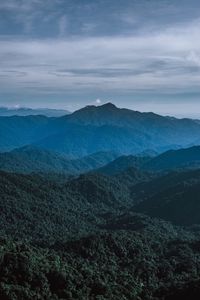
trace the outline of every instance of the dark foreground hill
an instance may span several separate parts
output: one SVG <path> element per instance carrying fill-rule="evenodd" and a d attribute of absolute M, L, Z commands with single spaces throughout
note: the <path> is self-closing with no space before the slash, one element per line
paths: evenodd
<path fill-rule="evenodd" d="M 0 299 L 11 300 L 43 300 L 50 299 L 61 300 L 65 299 L 78 300 L 86 299 L 97 300 L 101 299 L 112 300 L 141 300 L 176 299 L 177 295 L 182 295 L 182 299 L 189 299 L 196 300 L 195 295 L 199 293 L 198 283 L 200 279 L 200 230 L 198 226 L 185 229 L 173 225 L 167 222 L 131 212 L 133 205 L 139 201 L 143 193 L 143 201 L 156 193 L 156 185 L 159 191 L 165 191 L 164 186 L 177 196 L 172 187 L 187 182 L 193 186 L 193 180 L 198 184 L 199 173 L 177 173 L 156 178 L 138 177 L 138 172 L 134 171 L 127 170 L 127 177 L 122 174 L 118 174 L 112 177 L 99 174 L 86 174 L 73 179 L 60 182 L 55 178 L 50 178 L 36 174 L 28 175 L 0 172 L 0 259 Z"/>
<path fill-rule="evenodd" d="M 133 216 L 121 216 L 113 221 L 118 222 L 118 228 L 108 227 L 107 231 L 70 241 L 56 243 L 49 248 L 36 247 L 26 242 L 17 242 L 5 237 L 0 240 L 1 245 L 0 276 L 1 281 L 0 288 L 0 295 L 1 299 L 9 300 L 18 299 L 22 300 L 43 299 L 67 300 L 100 299 L 119 300 L 123 299 L 128 300 L 136 299 L 157 300 L 187 299 L 196 300 L 199 292 L 199 283 L 200 253 L 199 248 L 200 238 L 192 233 L 178 229 L 167 223 L 150 219 L 145 217 L 131 215 Z M 126 224 L 129 217 L 130 227 Z M 180 294 L 182 298 L 175 298 Z"/>
<path fill-rule="evenodd" d="M 36 174 L 30 175 L 23 175 L 0 172 L 0 201 L 1 217 L 0 224 L 3 231 L 28 238 L 30 236 L 36 240 L 40 240 L 44 241 L 50 239 L 49 234 L 59 239 L 80 232 L 91 232 L 104 224 L 103 215 L 111 212 L 126 211 L 132 210 L 152 216 L 164 219 L 178 225 L 200 225 L 199 195 L 200 171 L 196 170 L 184 172 L 173 172 L 163 176 L 156 176 L 150 173 L 144 173 L 135 169 L 129 169 L 112 177 L 99 174 L 85 174 L 73 179 L 65 179 L 61 180 L 57 177 L 47 177 Z"/>
<path fill-rule="evenodd" d="M 140 212 L 167 220 L 179 225 L 185 225 L 200 224 L 200 197 L 199 199 L 200 191 L 200 170 L 192 170 L 194 171 L 173 172 L 166 175 L 143 184 L 140 184 L 132 190 L 133 193 L 140 203 L 135 208 L 136 211 Z"/>
<path fill-rule="evenodd" d="M 57 179 L 49 179 L 43 176 L 37 174 L 31 175 L 23 175 L 0 172 L 0 209 L 1 213 L 0 226 L 1 230 L 7 234 L 11 234 L 17 237 L 30 239 L 44 243 L 53 240 L 61 240 L 65 237 L 92 232 L 98 228 L 98 224 L 103 224 L 101 214 L 117 211 L 123 207 L 126 207 L 130 201 L 129 194 L 129 189 L 113 178 L 109 178 L 102 175 L 81 175 L 80 177 L 64 182 L 57 181 Z"/>

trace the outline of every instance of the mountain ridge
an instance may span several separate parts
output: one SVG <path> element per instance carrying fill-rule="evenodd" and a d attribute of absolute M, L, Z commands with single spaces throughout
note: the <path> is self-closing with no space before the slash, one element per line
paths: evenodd
<path fill-rule="evenodd" d="M 105 165 L 116 158 L 119 154 L 108 152 L 101 152 L 95 153 L 89 156 L 84 157 L 80 159 L 72 159 L 66 156 L 62 156 L 61 154 L 51 151 L 39 148 L 35 146 L 26 146 L 24 147 L 15 149 L 9 152 L 0 153 L 0 170 L 19 173 L 27 174 L 35 172 L 44 173 L 59 173 L 71 175 L 76 175 L 81 173 L 88 172 L 101 166 Z"/>
<path fill-rule="evenodd" d="M 175 169 L 182 168 L 196 168 L 200 167 L 200 146 L 194 146 L 192 147 L 179 149 L 177 150 L 170 150 L 165 152 L 150 160 L 143 165 L 143 169 L 144 168 L 156 171 Z"/>
<path fill-rule="evenodd" d="M 61 109 L 40 108 L 36 108 L 22 107 L 7 107 L 1 106 L 0 109 L 0 116 L 22 116 L 39 115 L 43 115 L 49 117 L 60 117 L 66 115 L 71 113 L 67 110 Z"/>
<path fill-rule="evenodd" d="M 126 155 L 139 153 L 149 149 L 160 153 L 170 149 L 174 149 L 184 147 L 198 143 L 200 132 L 200 123 L 187 119 L 173 119 L 157 115 L 153 113 L 144 113 L 136 112 L 131 110 L 118 108 L 112 104 L 110 103 L 101 106 L 92 106 L 84 108 L 64 117 L 54 118 L 48 118 L 43 116 L 15 117 L 0 117 L 0 152 L 5 151 L 31 144 L 49 150 L 51 150 L 77 158 L 92 154 L 93 153 L 103 151 L 114 151 Z"/>

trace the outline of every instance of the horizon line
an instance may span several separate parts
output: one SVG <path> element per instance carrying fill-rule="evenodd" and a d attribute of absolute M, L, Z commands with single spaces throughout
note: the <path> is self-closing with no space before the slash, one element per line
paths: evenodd
<path fill-rule="evenodd" d="M 179 113 L 181 114 L 176 113 L 172 114 L 173 113 L 162 113 L 156 112 L 152 110 L 146 111 L 135 109 L 135 110 L 131 108 L 122 106 L 118 106 L 112 102 L 111 101 L 107 101 L 109 102 L 98 104 L 100 103 L 97 103 L 80 106 L 80 108 L 72 110 L 67 109 L 69 108 L 61 107 L 47 107 L 49 106 L 43 107 L 39 107 L 15 105 L 11 106 L 12 105 L 5 106 L 7 105 L 2 105 L 1 104 L 0 109 L 14 110 L 17 111 L 21 109 L 30 110 L 54 110 L 58 111 L 60 110 L 64 112 L 65 111 L 71 114 L 82 109 L 89 107 L 96 107 L 96 108 L 105 106 L 110 104 L 119 109 L 126 109 L 132 111 L 146 114 L 150 113 L 154 113 L 153 114 L 165 117 L 170 117 L 178 119 L 191 119 L 195 120 L 196 119 L 200 119 L 200 113 L 195 113 L 197 112 L 187 114 Z"/>

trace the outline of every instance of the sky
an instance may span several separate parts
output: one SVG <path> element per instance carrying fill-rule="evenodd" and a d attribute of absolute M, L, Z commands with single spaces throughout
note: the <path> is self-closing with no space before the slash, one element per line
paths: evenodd
<path fill-rule="evenodd" d="M 166 115 L 200 117 L 200 0 L 194 0 L 0 0 L 0 106 L 13 106 L 64 108 L 72 111 L 87 105 L 100 105 L 111 101 L 118 106 L 143 111 L 152 111 Z"/>

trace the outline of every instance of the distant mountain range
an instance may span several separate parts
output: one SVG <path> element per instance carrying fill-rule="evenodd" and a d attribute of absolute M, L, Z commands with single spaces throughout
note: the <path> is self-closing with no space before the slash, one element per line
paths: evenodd
<path fill-rule="evenodd" d="M 152 113 L 142 113 L 126 109 L 120 109 L 110 103 L 100 106 L 89 106 L 63 117 L 53 118 L 49 118 L 45 116 L 28 116 L 24 117 L 20 116 L 4 117 L 0 117 L 0 150 L 1 152 L 28 145 L 34 145 L 38 147 L 67 155 L 73 158 L 79 158 L 97 152 L 115 152 L 124 155 L 137 154 L 146 150 L 154 152 L 163 152 L 170 149 L 177 149 L 191 145 L 198 145 L 200 140 L 200 123 L 189 119 L 178 119 L 160 116 Z"/>
<path fill-rule="evenodd" d="M 40 108 L 36 109 L 28 108 L 24 107 L 16 108 L 0 107 L 0 116 L 20 116 L 39 115 L 43 115 L 49 117 L 60 117 L 69 114 L 70 112 L 66 110 L 56 109 Z"/>

